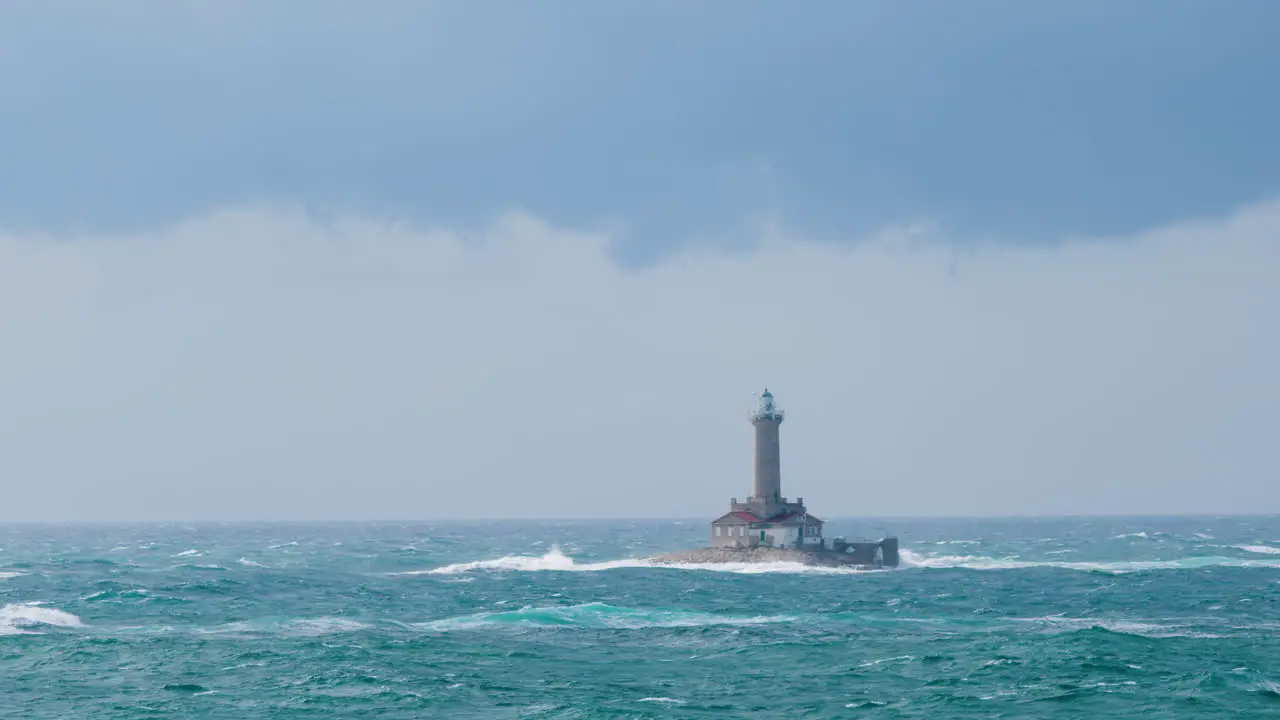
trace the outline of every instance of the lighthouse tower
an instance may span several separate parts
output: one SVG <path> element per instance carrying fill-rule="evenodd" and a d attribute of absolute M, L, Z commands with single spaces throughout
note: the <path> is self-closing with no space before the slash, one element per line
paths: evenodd
<path fill-rule="evenodd" d="M 730 512 L 712 522 L 712 546 L 756 547 L 760 546 L 789 547 L 822 546 L 822 520 L 808 514 L 801 497 L 790 503 L 781 493 L 779 430 L 785 413 L 777 408 L 773 395 L 766 388 L 749 418 L 755 430 L 754 476 L 751 496 L 741 503 L 736 498 L 730 499 Z"/>
<path fill-rule="evenodd" d="M 772 511 L 785 502 L 781 494 L 779 429 L 785 415 L 783 411 L 776 407 L 773 395 L 766 388 L 760 398 L 757 408 L 748 418 L 755 428 L 755 448 L 753 493 L 749 501 L 754 506 L 760 508 L 765 518 L 774 515 Z"/>

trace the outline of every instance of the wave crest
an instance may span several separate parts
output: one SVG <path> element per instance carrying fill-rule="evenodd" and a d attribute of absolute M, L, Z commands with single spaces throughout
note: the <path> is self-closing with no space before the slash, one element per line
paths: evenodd
<path fill-rule="evenodd" d="M 1236 545 L 1235 548 L 1248 552 L 1256 554 L 1280 555 L 1280 548 L 1262 545 Z"/>
<path fill-rule="evenodd" d="M 356 632 L 372 628 L 368 624 L 347 618 L 335 617 L 317 617 L 285 619 L 268 618 L 230 623 L 198 632 L 209 634 L 229 634 L 233 635 L 244 634 L 266 634 L 305 637 L 312 637 L 336 633 Z"/>
<path fill-rule="evenodd" d="M 452 564 L 428 570 L 417 570 L 394 573 L 398 575 L 455 575 L 480 571 L 510 571 L 531 572 L 538 571 L 595 572 L 628 568 L 691 570 L 745 574 L 781 573 L 806 574 L 849 574 L 875 571 L 864 568 L 811 566 L 796 562 L 750 563 L 742 562 L 720 563 L 660 563 L 644 558 L 631 558 L 591 563 L 580 563 L 564 554 L 558 547 L 554 547 L 542 556 L 520 555 L 509 555 L 494 559 Z"/>
<path fill-rule="evenodd" d="M 1061 616 L 1046 616 L 1035 618 L 1018 618 L 1020 621 L 1043 627 L 1050 632 L 1077 632 L 1102 630 L 1113 633 L 1158 639 L 1165 638 L 1191 638 L 1212 639 L 1222 636 L 1190 629 L 1188 625 L 1180 623 L 1167 623 L 1109 618 L 1069 618 Z"/>
<path fill-rule="evenodd" d="M 1280 568 L 1280 562 L 1274 562 L 1217 556 L 1198 556 L 1172 560 L 1086 561 L 1036 561 L 1013 558 L 995 558 L 986 556 L 922 555 L 903 548 L 899 553 L 903 567 L 926 568 L 962 568 L 978 570 L 1006 570 L 1045 567 L 1117 574 L 1157 570 L 1174 570 L 1195 569 L 1207 567 Z"/>
<path fill-rule="evenodd" d="M 460 575 L 483 572 L 595 572 L 631 568 L 659 569 L 756 574 L 778 573 L 797 574 L 856 574 L 884 571 L 874 568 L 813 566 L 795 562 L 750 563 L 674 563 L 658 562 L 645 558 L 630 558 L 598 562 L 579 562 L 566 555 L 556 546 L 543 555 L 507 555 L 499 558 L 451 564 L 431 569 L 404 571 L 395 575 Z M 1011 570 L 1043 567 L 1116 574 L 1161 570 L 1182 570 L 1209 567 L 1280 568 L 1280 559 L 1271 560 L 1216 556 L 1197 556 L 1168 560 L 1074 561 L 1054 560 L 1024 560 L 1015 556 L 1002 558 L 983 555 L 937 555 L 900 548 L 901 568 L 935 569 L 958 568 L 977 570 Z M 1240 549 L 1257 554 L 1280 555 L 1280 548 L 1265 546 L 1236 546 Z"/>
<path fill-rule="evenodd" d="M 81 619 L 73 614 L 34 603 L 6 604 L 0 611 L 0 635 L 28 634 L 32 628 L 44 625 L 63 627 L 83 627 Z"/>
<path fill-rule="evenodd" d="M 451 575 L 477 571 L 594 571 L 626 567 L 642 567 L 647 565 L 640 559 L 627 559 L 608 562 L 579 564 L 561 551 L 559 547 L 554 547 L 542 556 L 510 555 L 495 559 L 453 564 L 429 570 L 409 571 L 396 574 L 409 575 Z"/>

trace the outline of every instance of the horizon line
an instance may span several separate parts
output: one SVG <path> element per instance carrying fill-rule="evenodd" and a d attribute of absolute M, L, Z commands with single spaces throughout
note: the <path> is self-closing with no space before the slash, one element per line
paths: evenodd
<path fill-rule="evenodd" d="M 85 520 L 52 519 L 44 520 L 0 520 L 0 527 L 13 526 L 88 525 L 164 525 L 173 524 L 198 525 L 265 524 L 372 524 L 522 522 L 552 523 L 559 522 L 595 523 L 614 522 L 712 522 L 704 516 L 613 516 L 591 517 L 531 517 L 527 516 L 477 517 L 434 517 L 366 519 L 338 518 L 315 519 L 129 519 Z M 1106 513 L 1020 514 L 968 515 L 828 515 L 825 521 L 848 520 L 882 521 L 983 520 L 1126 519 L 1263 518 L 1280 517 L 1280 512 Z"/>

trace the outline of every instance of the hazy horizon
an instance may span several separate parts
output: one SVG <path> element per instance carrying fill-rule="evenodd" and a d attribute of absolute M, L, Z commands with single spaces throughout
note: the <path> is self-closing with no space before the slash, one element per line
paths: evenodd
<path fill-rule="evenodd" d="M 374 14 L 343 3 L 79 3 L 19 4 L 0 13 L 0 88 L 13 106 L 0 126 L 0 522 L 173 522 L 591 518 L 710 519 L 750 492 L 753 395 L 768 386 L 788 416 L 781 428 L 782 490 L 823 518 L 1280 515 L 1280 339 L 1274 329 L 1280 300 L 1280 98 L 1264 89 L 1280 65 L 1280 50 L 1265 31 L 1280 22 L 1280 6 L 1150 2 L 1035 5 L 990 1 L 932 10 L 892 3 L 737 6 L 725 3 L 480 8 L 392 0 Z"/>
<path fill-rule="evenodd" d="M 489 522 L 535 523 L 540 524 L 573 523 L 591 524 L 638 523 L 702 524 L 712 519 L 705 515 L 692 516 L 584 517 L 417 517 L 366 519 L 323 518 L 305 519 L 239 520 L 213 519 L 192 520 L 182 519 L 145 519 L 38 521 L 0 521 L 0 526 L 159 526 L 180 525 L 201 526 L 224 525 L 358 525 L 478 524 Z M 1172 520 L 1278 518 L 1280 513 L 1243 513 L 1127 514 L 998 515 L 982 516 L 958 515 L 883 516 L 877 515 L 830 515 L 820 518 L 825 522 L 845 523 L 853 521 L 977 521 L 981 522 L 1078 520 L 1082 519 L 1113 520 Z"/>

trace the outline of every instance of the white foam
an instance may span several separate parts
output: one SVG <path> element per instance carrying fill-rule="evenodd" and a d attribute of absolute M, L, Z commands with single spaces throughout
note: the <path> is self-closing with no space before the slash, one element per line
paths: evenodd
<path fill-rule="evenodd" d="M 1280 683 L 1265 678 L 1260 680 L 1259 680 L 1256 686 L 1257 691 L 1271 695 L 1280 695 Z"/>
<path fill-rule="evenodd" d="M 1280 548 L 1270 546 L 1256 545 L 1236 545 L 1235 548 L 1257 554 L 1280 555 Z"/>
<path fill-rule="evenodd" d="M 1071 562 L 1048 560 L 1020 560 L 1015 557 L 991 557 L 976 555 L 920 555 L 909 550 L 900 550 L 899 555 L 905 568 L 964 568 L 972 570 L 1017 570 L 1027 568 L 1059 568 L 1067 570 L 1081 570 L 1115 574 L 1134 573 L 1145 570 L 1191 570 L 1199 568 L 1280 568 L 1280 561 L 1247 560 L 1236 557 L 1184 557 L 1178 560 L 1123 560 L 1106 562 L 1100 561 L 1089 562 L 1085 561 Z"/>
<path fill-rule="evenodd" d="M 643 558 L 632 558 L 590 563 L 581 563 L 566 555 L 556 546 L 543 555 L 509 555 L 494 559 L 452 564 L 430 569 L 399 572 L 395 575 L 459 575 L 478 572 L 596 572 L 629 568 L 662 569 L 750 574 L 857 574 L 884 570 L 852 566 L 840 567 L 813 566 L 795 562 L 662 563 Z M 961 568 L 979 570 L 1007 570 L 1044 567 L 1118 574 L 1142 571 L 1192 569 L 1211 566 L 1280 568 L 1280 562 L 1222 557 L 1192 557 L 1170 560 L 1082 561 L 1042 560 L 1026 560 L 1015 557 L 1000 558 L 977 555 L 935 555 L 902 548 L 899 552 L 902 568 Z M 1238 546 L 1255 553 L 1280 555 L 1280 549 L 1263 546 Z M 1075 551 L 1063 550 L 1051 554 Z"/>
<path fill-rule="evenodd" d="M 1176 623 L 1167 623 L 1107 618 L 1068 618 L 1056 615 L 1034 618 L 1014 618 L 1022 622 L 1044 625 L 1054 630 L 1065 632 L 1094 628 L 1101 628 L 1113 632 L 1153 638 L 1170 638 L 1174 637 L 1193 638 L 1218 638 L 1222 636 L 1187 629 L 1187 625 Z"/>
<path fill-rule="evenodd" d="M 993 560 L 984 556 L 961 555 L 922 555 L 900 547 L 899 554 L 900 563 L 907 567 L 930 568 L 941 568 L 968 567 L 972 564 Z"/>
<path fill-rule="evenodd" d="M 299 545 L 296 541 L 286 543 L 269 546 L 269 549 L 278 549 L 286 547 L 293 547 Z M 335 543 L 335 545 L 339 545 L 341 543 Z"/>
<path fill-rule="evenodd" d="M 811 566 L 796 562 L 752 563 L 747 562 L 729 563 L 659 563 L 643 558 L 631 558 L 593 563 L 579 563 L 564 554 L 558 547 L 554 547 L 542 556 L 510 555 L 495 559 L 453 564 L 433 569 L 400 572 L 396 575 L 453 575 L 481 571 L 515 571 L 524 572 L 547 571 L 578 572 L 595 572 L 628 568 L 639 568 L 706 571 L 748 574 L 780 573 L 829 574 L 849 574 L 869 571 L 861 568 Z"/>
<path fill-rule="evenodd" d="M 1095 562 L 1038 561 L 1022 560 L 1015 557 L 995 558 L 985 556 L 921 555 L 906 549 L 900 549 L 900 557 L 902 566 L 920 568 L 962 568 L 980 570 L 1003 570 L 1046 567 L 1085 571 L 1093 571 L 1117 574 L 1155 570 L 1178 570 L 1217 566 L 1230 567 L 1260 567 L 1275 568 L 1280 567 L 1280 562 L 1221 557 L 1194 557 L 1172 560 L 1150 560 Z"/>
<path fill-rule="evenodd" d="M 190 549 L 170 556 L 176 558 L 181 557 L 198 557 L 202 555 L 200 551 L 196 549 Z"/>
<path fill-rule="evenodd" d="M 44 625 L 63 627 L 79 627 L 83 625 L 79 617 L 54 608 L 44 607 L 39 602 L 9 604 L 0 609 L 0 635 L 25 634 L 29 632 L 28 628 Z"/>
<path fill-rule="evenodd" d="M 317 617 L 315 618 L 299 618 L 283 621 L 270 619 L 233 622 L 200 632 L 211 634 L 246 634 L 267 633 L 294 636 L 311 637 L 336 633 L 361 631 L 371 627 L 367 624 L 346 618 L 332 617 Z"/>
<path fill-rule="evenodd" d="M 25 575 L 26 573 L 19 572 L 13 571 L 0 571 L 0 580 L 5 580 Z"/>
<path fill-rule="evenodd" d="M 252 567 L 262 568 L 266 568 L 269 566 L 241 557 L 237 562 L 245 566 Z"/>
<path fill-rule="evenodd" d="M 310 636 L 347 632 L 354 632 L 367 629 L 371 626 L 364 623 L 344 618 L 326 617 L 307 619 L 299 619 L 290 624 L 288 634 Z"/>
<path fill-rule="evenodd" d="M 865 662 L 860 664 L 859 667 L 871 667 L 886 663 L 897 662 L 909 662 L 915 659 L 914 656 L 908 655 L 903 655 L 878 659 Z"/>
<path fill-rule="evenodd" d="M 647 703 L 645 702 L 664 704 L 686 704 L 686 701 L 664 697 L 647 697 L 636 701 L 636 702 Z"/>
<path fill-rule="evenodd" d="M 476 561 L 449 565 L 429 570 L 409 571 L 396 574 L 413 575 L 421 574 L 442 575 L 449 575 L 479 571 L 594 571 L 626 567 L 636 567 L 645 565 L 642 560 L 628 559 L 607 562 L 578 564 L 555 546 L 542 556 L 508 555 L 497 559 Z"/>

